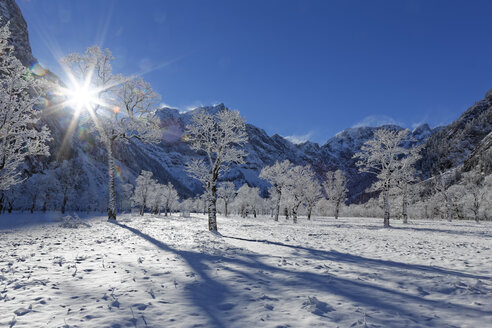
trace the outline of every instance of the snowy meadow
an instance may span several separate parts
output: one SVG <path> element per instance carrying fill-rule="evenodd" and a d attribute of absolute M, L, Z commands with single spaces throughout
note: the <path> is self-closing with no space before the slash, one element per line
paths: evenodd
<path fill-rule="evenodd" d="M 302 13 L 288 19 L 288 31 L 294 26 L 296 33 L 282 33 L 267 42 L 246 43 L 248 49 L 262 53 L 244 54 L 244 61 L 224 57 L 236 48 L 224 42 L 206 41 L 207 47 L 174 35 L 170 40 L 194 46 L 190 50 L 178 50 L 162 36 L 184 30 L 215 33 L 232 30 L 242 21 L 227 24 L 227 16 L 214 12 L 211 20 L 169 14 L 187 27 L 148 28 L 139 36 L 144 46 L 127 41 L 113 47 L 114 55 L 104 41 L 88 47 L 82 43 L 82 32 L 57 40 L 56 28 L 50 33 L 33 33 L 48 43 L 59 70 L 45 68 L 32 56 L 26 21 L 14 0 L 0 0 L 0 327 L 492 327 L 492 89 L 452 123 L 439 127 L 423 123 L 418 115 L 404 107 L 445 108 L 446 117 L 429 117 L 430 122 L 449 122 L 451 105 L 408 102 L 415 99 L 449 98 L 456 90 L 477 89 L 469 83 L 480 79 L 436 74 L 450 81 L 465 81 L 463 85 L 437 91 L 438 83 L 396 56 L 394 44 L 385 40 L 404 40 L 402 51 L 416 57 L 431 58 L 426 48 L 421 57 L 406 43 L 414 38 L 399 35 L 384 40 L 364 43 L 378 45 L 378 61 L 406 64 L 402 78 L 434 92 L 431 98 L 381 72 L 380 65 L 356 58 L 363 69 L 304 47 L 305 34 L 300 43 L 287 40 L 285 49 L 275 43 L 294 35 L 304 26 Z M 146 15 L 125 19 L 116 14 L 104 16 L 105 36 L 108 28 L 119 25 L 107 38 L 127 40 L 129 29 L 118 24 L 130 22 L 138 27 L 153 23 Z M 247 36 L 260 22 L 272 23 L 265 30 L 269 36 L 278 26 L 274 21 L 276 9 L 255 22 L 259 2 L 246 11 L 249 28 L 240 28 Z M 321 62 L 311 70 L 304 66 L 312 61 L 304 55 L 285 62 L 295 43 L 306 54 L 315 54 Z M 366 120 L 388 105 L 388 113 L 413 114 L 398 126 L 400 119 Z M 23 1 L 21 7 L 43 6 L 42 10 L 29 11 L 28 19 L 53 12 L 47 9 L 54 1 Z M 272 64 L 285 66 L 285 73 L 273 74 L 264 58 L 269 52 L 267 45 L 280 51 Z M 214 99 L 224 98 L 242 108 L 252 121 L 270 126 L 269 132 L 246 121 L 246 117 Z M 356 68 L 358 74 L 369 70 L 370 82 L 344 71 L 340 76 L 325 64 Z M 348 48 L 331 42 L 319 42 L 335 31 L 349 30 L 338 24 L 312 40 L 338 50 Z M 317 129 L 341 131 L 322 143 L 308 140 Z M 95 15 L 78 13 L 90 2 L 78 2 L 75 16 L 83 18 L 83 26 Z M 459 32 L 418 44 L 438 45 L 440 39 L 452 40 L 454 45 Z M 242 64 L 261 57 L 259 72 Z M 154 8 L 167 2 L 153 1 L 152 15 L 167 17 Z M 460 46 L 459 51 L 438 50 L 439 58 L 471 47 Z M 59 32 L 77 26 L 68 20 L 58 27 Z M 350 97 L 327 87 L 344 85 Z M 474 59 L 438 60 L 449 63 L 477 62 Z M 232 67 L 242 67 L 239 74 L 225 75 Z M 406 89 L 407 95 L 391 89 L 390 84 Z M 220 49 L 220 57 L 208 56 L 212 48 Z M 193 74 L 187 79 L 182 76 L 188 64 Z M 205 22 L 220 22 L 217 28 L 207 29 Z M 171 87 L 181 85 L 177 102 Z M 292 83 L 293 91 L 273 87 Z M 371 54 L 364 44 L 356 54 Z M 178 51 L 163 64 L 168 50 Z M 373 85 L 382 96 L 376 96 L 371 103 Z M 305 102 L 317 94 L 319 98 L 314 105 Z M 392 45 L 390 51 L 379 49 L 382 43 Z M 101 11 L 90 1 L 91 14 Z M 279 129 L 285 117 L 293 123 Z M 261 94 L 284 99 L 261 99 Z M 339 79 L 353 78 L 354 86 Z M 310 94 L 298 94 L 305 86 Z M 392 22 L 402 20 L 390 13 Z M 134 15 L 134 2 L 127 2 Z M 464 100 L 449 100 L 455 106 Z"/>
<path fill-rule="evenodd" d="M 220 233 L 207 231 L 207 217 L 193 213 L 189 218 L 148 214 L 144 216 L 124 215 L 116 222 L 109 222 L 106 217 L 92 217 L 60 221 L 60 215 L 38 215 L 38 223 L 15 228 L 10 222 L 26 220 L 27 214 L 12 214 L 2 217 L 0 268 L 1 326 L 14 327 L 484 327 L 492 321 L 492 278 L 491 271 L 492 225 L 488 222 L 478 224 L 473 221 L 456 222 L 419 220 L 405 225 L 395 220 L 391 229 L 381 227 L 381 219 L 314 217 L 310 220 L 302 218 L 295 224 L 282 218 L 276 222 L 267 217 L 248 218 L 219 216 Z"/>

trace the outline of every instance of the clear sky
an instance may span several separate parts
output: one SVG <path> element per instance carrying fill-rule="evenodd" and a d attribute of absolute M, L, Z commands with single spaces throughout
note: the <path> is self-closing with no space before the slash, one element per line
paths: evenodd
<path fill-rule="evenodd" d="M 362 124 L 396 123 L 410 128 L 418 123 L 427 122 L 432 126 L 449 123 L 477 101 L 492 87 L 492 1 L 437 1 L 423 0 L 351 1 L 225 0 L 221 1 L 109 0 L 17 0 L 28 24 L 33 52 L 40 63 L 58 73 L 57 58 L 72 52 L 82 52 L 89 46 L 98 44 L 111 50 L 116 58 L 114 70 L 126 74 L 148 71 L 144 76 L 162 96 L 163 103 L 183 110 L 195 106 L 223 102 L 230 108 L 240 110 L 247 120 L 271 134 L 302 137 L 322 143 L 343 129 Z"/>

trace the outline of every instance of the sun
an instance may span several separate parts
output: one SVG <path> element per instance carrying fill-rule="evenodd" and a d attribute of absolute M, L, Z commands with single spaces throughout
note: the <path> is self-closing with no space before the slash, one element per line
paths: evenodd
<path fill-rule="evenodd" d="M 74 83 L 74 85 L 69 88 L 64 89 L 63 93 L 67 98 L 67 102 L 69 106 L 73 108 L 77 113 L 83 110 L 88 111 L 92 110 L 96 104 L 98 104 L 97 90 L 93 89 L 86 83 L 82 84 Z"/>

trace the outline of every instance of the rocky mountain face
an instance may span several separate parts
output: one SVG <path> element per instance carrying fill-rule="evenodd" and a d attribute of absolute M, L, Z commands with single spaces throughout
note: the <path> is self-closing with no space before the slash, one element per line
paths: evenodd
<path fill-rule="evenodd" d="M 466 163 L 465 169 L 470 170 L 474 165 L 479 165 L 480 159 L 491 149 L 490 134 L 492 131 L 492 90 L 487 92 L 484 98 L 476 103 L 462 114 L 457 120 L 441 129 L 431 136 L 427 140 L 423 153 L 423 157 L 420 163 L 420 168 L 426 178 L 436 174 L 462 165 Z"/>
<path fill-rule="evenodd" d="M 27 24 L 19 8 L 14 0 L 0 0 L 0 18 L 1 16 L 0 26 L 4 26 L 8 22 L 10 22 L 11 38 L 11 43 L 15 48 L 15 55 L 24 65 L 28 67 L 35 63 L 36 61 L 32 54 L 29 40 Z"/>
<path fill-rule="evenodd" d="M 295 144 L 278 135 L 269 136 L 264 130 L 253 125 L 246 124 L 249 142 L 246 146 L 247 156 L 244 164 L 232 166 L 229 172 L 223 176 L 222 180 L 233 181 L 238 187 L 244 183 L 260 187 L 265 196 L 268 186 L 267 182 L 257 177 L 262 168 L 275 162 L 287 159 L 298 165 L 311 164 L 321 181 L 327 171 L 340 169 L 345 172 L 349 180 L 350 200 L 356 202 L 365 200 L 364 190 L 372 183 L 374 177 L 358 173 L 353 156 L 361 147 L 363 143 L 371 138 L 377 128 L 371 127 L 349 128 L 339 133 L 322 145 L 310 142 Z M 228 109 L 223 103 L 215 106 L 202 107 L 183 114 L 172 108 L 161 108 L 157 112 L 162 130 L 163 139 L 159 144 L 151 145 L 141 143 L 137 141 L 116 145 L 117 184 L 132 183 L 141 170 L 152 171 L 157 179 L 163 183 L 172 182 L 184 198 L 201 193 L 202 188 L 199 182 L 189 177 L 185 171 L 185 164 L 201 155 L 191 150 L 188 145 L 182 141 L 181 136 L 192 115 L 198 110 L 205 110 L 212 113 Z M 432 129 L 425 123 L 411 132 L 416 141 L 408 145 L 424 144 L 424 156 L 420 164 L 423 175 L 429 177 L 439 170 L 452 168 L 465 164 L 467 170 L 484 163 L 483 156 L 490 150 L 492 142 L 492 93 L 488 93 L 484 99 L 465 112 L 458 120 L 443 128 Z M 71 110 L 66 110 L 44 113 L 43 120 L 49 125 L 54 139 L 51 145 L 51 157 L 38 160 L 32 160 L 24 167 L 26 176 L 53 170 L 62 159 L 74 159 L 80 163 L 83 171 L 83 182 L 80 187 L 86 196 L 85 202 L 98 201 L 104 209 L 107 174 L 105 148 L 99 144 L 96 137 L 79 126 L 68 138 L 68 144 L 63 144 L 72 116 Z M 18 7 L 13 0 L 0 0 L 0 11 L 3 25 L 10 19 L 12 34 L 12 42 L 16 48 L 16 53 L 24 64 L 28 65 L 35 60 L 31 53 L 26 23 Z M 399 130 L 403 127 L 391 125 L 383 128 Z"/>

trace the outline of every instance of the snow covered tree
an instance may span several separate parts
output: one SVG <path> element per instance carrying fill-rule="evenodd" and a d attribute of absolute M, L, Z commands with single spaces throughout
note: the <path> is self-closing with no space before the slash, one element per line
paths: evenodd
<path fill-rule="evenodd" d="M 404 142 L 409 140 L 409 130 L 393 131 L 382 128 L 375 131 L 373 138 L 365 142 L 361 148 L 361 152 L 358 152 L 353 156 L 360 159 L 356 162 L 360 172 L 364 172 L 376 175 L 378 179 L 372 187 L 376 190 L 382 191 L 384 202 L 384 227 L 390 227 L 390 207 L 389 196 L 390 190 L 395 182 L 395 174 L 400 168 L 402 164 L 401 159 L 408 155 L 409 150 L 403 146 Z"/>
<path fill-rule="evenodd" d="M 162 193 L 163 201 L 165 212 L 165 216 L 167 216 L 170 211 L 174 210 L 175 206 L 179 201 L 179 196 L 177 191 L 172 184 L 172 183 L 168 182 L 168 184 L 163 186 Z"/>
<path fill-rule="evenodd" d="M 399 189 L 401 197 L 402 205 L 402 210 L 401 214 L 403 223 L 408 223 L 408 208 L 410 193 L 410 186 L 414 183 L 418 181 L 418 173 L 415 167 L 416 162 L 421 158 L 419 153 L 423 147 L 414 147 L 408 151 L 407 155 L 401 158 L 400 164 L 395 172 L 395 186 Z"/>
<path fill-rule="evenodd" d="M 234 199 L 236 195 L 236 192 L 234 183 L 230 181 L 225 181 L 227 182 L 222 182 L 218 188 L 217 193 L 218 193 L 218 197 L 223 200 L 224 204 L 224 214 L 227 218 L 228 214 L 228 206 Z"/>
<path fill-rule="evenodd" d="M 35 174 L 25 181 L 23 185 L 23 189 L 25 192 L 28 204 L 30 205 L 29 208 L 30 213 L 32 214 L 36 208 L 37 202 L 39 200 L 39 196 L 41 189 L 41 184 L 42 182 L 40 178 L 41 174 Z"/>
<path fill-rule="evenodd" d="M 321 191 L 321 188 L 317 180 L 313 176 L 311 180 L 312 180 L 312 182 L 305 186 L 304 195 L 304 202 L 306 207 L 307 215 L 307 219 L 310 220 L 314 208 L 321 198 L 323 198 L 323 195 Z"/>
<path fill-rule="evenodd" d="M 39 126 L 41 112 L 36 107 L 45 90 L 45 83 L 39 78 L 34 78 L 14 55 L 14 48 L 7 43 L 10 36 L 9 23 L 0 28 L 0 148 L 0 190 L 7 190 L 12 186 L 22 181 L 18 168 L 28 156 L 49 155 L 49 149 L 47 142 L 51 139 L 49 129 L 45 126 Z"/>
<path fill-rule="evenodd" d="M 200 181 L 203 185 L 207 196 L 208 216 L 208 226 L 210 231 L 217 231 L 216 207 L 217 199 L 217 183 L 219 176 L 228 169 L 228 164 L 234 163 L 239 164 L 243 163 L 246 153 L 243 147 L 247 140 L 246 129 L 244 119 L 240 116 L 238 111 L 232 111 L 226 110 L 220 111 L 214 115 L 202 110 L 193 115 L 190 124 L 186 126 L 186 133 L 185 137 L 188 141 L 192 149 L 206 153 L 206 160 L 196 159 L 187 164 L 187 170 L 189 174 Z"/>
<path fill-rule="evenodd" d="M 156 182 L 152 177 L 152 172 L 148 171 L 142 170 L 140 174 L 137 178 L 134 193 L 132 197 L 133 203 L 140 206 L 140 215 L 143 216 L 146 208 L 148 204 L 149 197 Z"/>
<path fill-rule="evenodd" d="M 347 180 L 345 175 L 342 170 L 337 170 L 334 172 L 330 171 L 326 173 L 326 180 L 323 185 L 324 189 L 329 201 L 334 207 L 334 215 L 335 219 L 338 219 L 340 207 L 341 203 L 342 204 L 346 201 L 347 197 L 348 190 L 346 186 Z"/>
<path fill-rule="evenodd" d="M 484 177 L 479 172 L 471 171 L 464 174 L 463 177 L 464 187 L 467 193 L 470 197 L 470 201 L 468 202 L 467 207 L 473 212 L 475 221 L 479 223 L 480 217 L 480 213 L 486 193 L 485 181 Z"/>
<path fill-rule="evenodd" d="M 234 204 L 242 218 L 247 217 L 249 213 L 252 213 L 255 218 L 256 218 L 259 206 L 261 201 L 261 197 L 259 195 L 259 188 L 255 187 L 250 187 L 246 182 L 238 189 L 236 198 L 235 199 Z"/>
<path fill-rule="evenodd" d="M 119 208 L 123 210 L 127 211 L 131 209 L 131 199 L 133 192 L 133 190 L 134 186 L 130 183 L 119 183 L 121 184 L 117 184 L 117 190 L 119 190 L 119 198 L 118 196 L 119 204 Z"/>
<path fill-rule="evenodd" d="M 154 107 L 160 98 L 152 89 L 150 84 L 139 78 L 125 78 L 112 72 L 111 62 L 114 58 L 108 49 L 102 50 L 97 45 L 87 49 L 84 54 L 71 54 L 64 58 L 62 62 L 67 70 L 72 74 L 74 79 L 79 80 L 78 84 L 90 83 L 91 99 L 85 100 L 91 117 L 86 123 L 93 131 L 97 132 L 100 139 L 106 147 L 108 163 L 108 219 L 116 221 L 116 210 L 114 148 L 115 143 L 120 142 L 126 143 L 133 139 L 143 142 L 155 143 L 161 139 L 160 129 L 155 118 L 155 112 Z"/>
<path fill-rule="evenodd" d="M 440 174 L 434 177 L 433 181 L 433 185 L 434 189 L 443 199 L 445 203 L 446 211 L 446 217 L 448 221 L 452 222 L 453 195 L 452 190 L 449 189 L 449 184 L 447 176 L 441 172 Z"/>
<path fill-rule="evenodd" d="M 39 196 L 42 202 L 41 211 L 46 212 L 50 208 L 54 207 L 56 200 L 56 196 L 59 189 L 60 191 L 59 182 L 53 170 L 49 170 L 39 176 L 39 185 L 40 191 Z"/>
<path fill-rule="evenodd" d="M 286 160 L 282 162 L 276 162 L 271 166 L 264 167 L 261 171 L 259 177 L 266 180 L 271 184 L 274 191 L 269 194 L 275 197 L 275 209 L 274 218 L 277 222 L 280 212 L 280 206 L 282 199 L 282 194 L 285 188 L 290 183 L 289 173 L 293 166 L 289 160 Z"/>
<path fill-rule="evenodd" d="M 308 189 L 308 186 L 316 183 L 315 178 L 314 172 L 312 171 L 310 166 L 293 166 L 290 170 L 288 177 L 290 179 L 286 185 L 287 187 L 285 191 L 287 196 L 285 201 L 292 215 L 293 221 L 295 223 L 297 223 L 299 208 L 306 201 Z"/>
<path fill-rule="evenodd" d="M 69 200 L 74 196 L 75 192 L 79 186 L 82 172 L 82 169 L 79 163 L 74 160 L 64 160 L 61 164 L 55 171 L 55 175 L 58 181 L 58 186 L 59 188 L 58 193 L 61 198 L 61 205 L 60 210 L 63 215 L 65 213 L 67 204 Z"/>
<path fill-rule="evenodd" d="M 148 196 L 146 200 L 146 204 L 150 208 L 150 212 L 153 214 L 160 215 L 164 200 L 163 195 L 165 191 L 165 185 L 160 184 L 155 181 L 156 180 L 151 180 L 150 185 L 148 189 Z"/>

